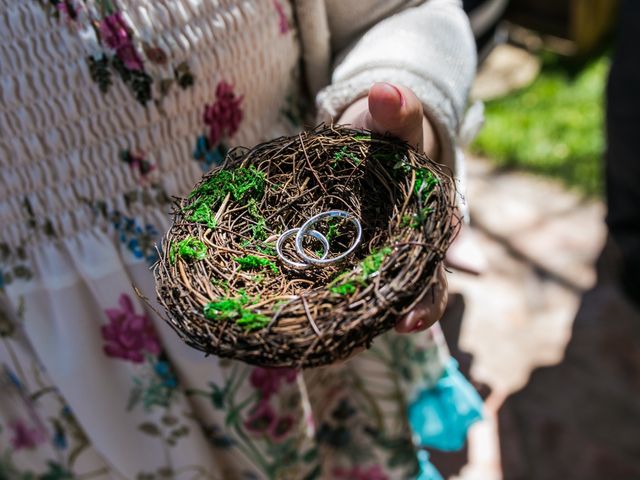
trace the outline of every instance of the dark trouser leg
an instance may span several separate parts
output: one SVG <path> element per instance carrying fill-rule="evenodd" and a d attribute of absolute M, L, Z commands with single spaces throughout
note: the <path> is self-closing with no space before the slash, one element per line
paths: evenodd
<path fill-rule="evenodd" d="M 623 254 L 622 281 L 625 291 L 636 303 L 640 304 L 640 54 L 638 48 L 640 41 L 640 2 L 636 0 L 622 0 L 620 7 L 618 38 L 607 89 L 607 112 L 606 116 L 608 149 L 606 161 L 606 181 L 608 210 L 607 223 L 610 235 Z"/>

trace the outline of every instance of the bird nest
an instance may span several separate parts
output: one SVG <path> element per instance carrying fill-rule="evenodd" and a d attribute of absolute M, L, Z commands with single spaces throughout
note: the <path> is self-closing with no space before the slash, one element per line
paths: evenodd
<path fill-rule="evenodd" d="M 207 173 L 186 198 L 178 199 L 173 212 L 174 223 L 166 235 L 154 272 L 158 299 L 168 314 L 167 320 L 187 344 L 204 352 L 269 367 L 314 367 L 344 359 L 360 347 L 369 347 L 376 336 L 392 328 L 398 319 L 426 295 L 456 230 L 455 188 L 451 177 L 436 163 L 397 139 L 337 126 L 319 126 L 313 131 L 260 144 L 252 149 L 235 148 L 228 154 L 223 165 Z M 304 224 L 314 215 L 337 210 L 349 215 L 327 215 L 302 234 L 280 239 L 282 233 Z M 322 264 L 301 261 L 301 248 L 307 259 L 326 261 Z M 340 261 L 332 260 L 351 248 L 352 252 Z M 358 244 L 358 225 L 362 227 Z"/>

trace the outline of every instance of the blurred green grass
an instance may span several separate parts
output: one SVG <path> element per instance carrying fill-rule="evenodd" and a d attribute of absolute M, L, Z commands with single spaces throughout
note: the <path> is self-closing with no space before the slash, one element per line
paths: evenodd
<path fill-rule="evenodd" d="M 471 147 L 472 151 L 489 158 L 500 167 L 522 169 L 558 178 L 567 185 L 589 195 L 601 195 L 603 183 L 602 173 L 604 146 L 603 114 L 605 85 L 609 67 L 609 57 L 604 54 L 579 67 L 567 63 L 555 55 L 545 53 L 542 57 L 542 69 L 537 79 L 527 87 L 502 98 L 487 102 L 485 126 Z"/>

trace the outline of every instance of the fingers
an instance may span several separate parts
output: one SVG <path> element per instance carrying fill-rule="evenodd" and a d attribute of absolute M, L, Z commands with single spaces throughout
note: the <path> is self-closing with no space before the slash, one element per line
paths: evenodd
<path fill-rule="evenodd" d="M 412 91 L 405 87 L 388 83 L 376 83 L 370 88 L 368 98 L 368 110 L 365 114 L 366 127 L 381 134 L 390 133 L 422 151 L 423 145 L 423 115 L 422 104 Z"/>
<path fill-rule="evenodd" d="M 430 327 L 441 318 L 444 313 L 448 301 L 447 282 L 444 266 L 439 265 L 436 275 L 436 281 L 432 287 L 425 293 L 421 302 L 417 304 L 415 308 L 400 319 L 395 326 L 396 331 L 400 333 L 412 333 L 425 330 Z"/>

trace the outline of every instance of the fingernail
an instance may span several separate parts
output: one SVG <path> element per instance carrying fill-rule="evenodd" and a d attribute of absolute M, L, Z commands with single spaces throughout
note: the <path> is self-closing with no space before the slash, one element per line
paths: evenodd
<path fill-rule="evenodd" d="M 386 82 L 381 82 L 381 83 L 387 91 L 391 92 L 391 91 L 395 93 L 399 99 L 401 107 L 402 106 L 403 106 L 405 102 L 401 91 L 394 85 L 390 83 Z"/>

